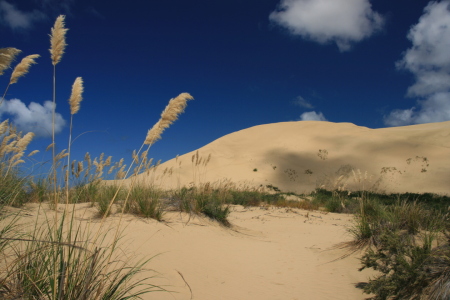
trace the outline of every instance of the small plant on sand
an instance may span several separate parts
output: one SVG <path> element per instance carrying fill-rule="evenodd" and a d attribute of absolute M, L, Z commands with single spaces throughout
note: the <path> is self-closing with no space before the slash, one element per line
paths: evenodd
<path fill-rule="evenodd" d="M 362 269 L 370 268 L 380 272 L 364 286 L 364 292 L 376 295 L 371 299 L 446 299 L 432 297 L 431 295 L 443 294 L 450 295 L 450 291 L 447 287 L 450 283 L 450 277 L 447 272 L 450 268 L 450 246 L 446 231 L 448 227 L 448 215 L 427 206 L 423 203 L 399 198 L 394 202 L 386 205 L 376 198 L 367 198 L 360 202 L 360 210 L 355 216 L 354 225 L 348 230 L 355 240 L 343 246 L 355 250 L 364 250 L 361 260 Z"/>
<path fill-rule="evenodd" d="M 144 186 L 141 184 L 135 184 L 131 189 L 129 193 L 128 200 L 128 206 L 127 211 L 134 214 L 148 218 L 152 218 L 161 221 L 163 217 L 164 210 L 163 204 L 161 200 L 164 195 L 163 191 L 151 186 Z"/>

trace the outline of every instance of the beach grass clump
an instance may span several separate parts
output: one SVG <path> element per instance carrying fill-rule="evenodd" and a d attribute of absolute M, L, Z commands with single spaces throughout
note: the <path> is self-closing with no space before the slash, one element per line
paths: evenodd
<path fill-rule="evenodd" d="M 227 218 L 230 212 L 229 204 L 230 198 L 229 189 L 225 187 L 217 188 L 213 188 L 210 184 L 206 184 L 199 187 L 183 187 L 170 193 L 169 197 L 168 207 L 171 207 L 176 210 L 190 214 L 197 215 L 203 215 L 213 220 L 218 221 L 221 225 L 229 226 L 230 224 Z"/>
<path fill-rule="evenodd" d="M 230 191 L 231 197 L 231 204 L 236 205 L 241 205 L 245 207 L 250 206 L 259 206 L 263 202 L 263 198 L 260 192 L 253 190 L 239 190 L 235 189 L 237 190 L 232 190 Z"/>
<path fill-rule="evenodd" d="M 128 199 L 126 205 L 125 212 L 131 213 L 141 217 L 147 218 L 151 218 L 162 222 L 164 211 L 164 205 L 162 200 L 165 194 L 166 193 L 162 190 L 152 186 L 148 186 L 140 184 L 136 184 L 129 189 L 131 190 L 126 192 L 130 195 L 128 195 Z"/>
<path fill-rule="evenodd" d="M 124 198 L 125 191 L 121 189 L 116 185 L 110 185 L 102 186 L 98 185 L 100 186 L 95 186 L 96 192 L 96 196 L 91 203 L 97 210 L 97 215 L 102 218 L 107 217 L 111 214 L 111 199 L 115 199 L 119 200 Z"/>
<path fill-rule="evenodd" d="M 228 224 L 227 218 L 230 211 L 228 206 L 225 201 L 228 190 L 226 189 L 213 189 L 210 185 L 206 185 L 199 188 L 192 189 L 191 202 L 189 208 L 190 211 L 196 214 L 202 214 L 226 226 L 230 225 Z"/>
<path fill-rule="evenodd" d="M 20 177 L 17 173 L 13 172 L 7 173 L 9 174 L 0 175 L 1 180 L 0 185 L 0 205 L 9 205 L 15 207 L 20 207 L 25 203 L 29 202 L 29 198 L 27 193 L 25 189 L 24 179 Z"/>
<path fill-rule="evenodd" d="M 28 196 L 30 200 L 30 202 L 35 203 L 41 203 L 48 202 L 50 199 L 50 195 L 51 187 L 47 178 L 39 178 L 35 179 L 31 178 L 29 182 L 29 189 Z"/>
<path fill-rule="evenodd" d="M 0 204 L 19 207 L 28 201 L 27 193 L 25 188 L 28 181 L 25 177 L 22 176 L 18 166 L 23 163 L 27 148 L 34 136 L 35 135 L 31 133 L 24 135 L 17 131 L 15 127 L 6 120 L 0 123 L 0 195 Z"/>
<path fill-rule="evenodd" d="M 171 191 L 170 196 L 171 201 L 168 204 L 168 209 L 172 208 L 172 210 L 190 213 L 192 212 L 191 205 L 191 193 L 192 189 L 183 186 L 181 188 Z"/>
<path fill-rule="evenodd" d="M 55 228 L 53 221 L 44 222 L 40 225 L 36 224 L 35 228 L 28 236 L 16 242 L 14 248 L 17 258 L 8 265 L 4 276 L 0 282 L 0 293 L 3 299 L 127 299 L 136 298 L 143 293 L 155 291 L 160 289 L 144 281 L 150 277 L 138 280 L 133 280 L 134 276 L 145 271 L 145 266 L 149 261 L 141 261 L 129 267 L 126 261 L 120 259 L 116 250 L 118 239 L 114 239 L 111 245 L 106 243 L 107 232 L 98 235 L 81 226 L 75 226 L 74 220 L 65 220 L 74 216 L 68 214 L 62 214 Z M 98 240 L 95 236 L 103 238 Z"/>
<path fill-rule="evenodd" d="M 224 205 L 221 201 L 216 199 L 212 199 L 211 201 L 208 201 L 206 205 L 202 207 L 201 213 L 202 213 L 211 219 L 215 220 L 221 224 L 225 226 L 230 226 L 230 224 L 228 220 L 228 217 L 230 212 L 230 208 L 228 205 Z"/>
<path fill-rule="evenodd" d="M 433 251 L 433 244 L 436 240 L 436 235 L 428 233 L 415 237 L 400 231 L 393 231 L 385 230 L 380 235 L 377 247 L 368 249 L 361 259 L 362 267 L 360 270 L 367 268 L 371 268 L 377 271 L 381 274 L 370 280 L 364 288 L 364 292 L 371 293 L 377 295 L 371 299 L 415 299 L 446 299 L 444 298 L 429 298 L 424 292 L 431 282 L 433 278 L 429 272 L 430 262 Z"/>
<path fill-rule="evenodd" d="M 372 269 L 378 272 L 364 287 L 364 292 L 375 295 L 372 299 L 447 299 L 445 298 L 436 298 L 430 295 L 450 295 L 450 277 L 448 272 L 450 268 L 450 236 L 447 232 L 449 227 L 449 220 L 447 211 L 437 210 L 426 202 L 421 202 L 417 200 L 408 200 L 406 196 L 393 195 L 389 197 L 378 195 L 380 197 L 366 196 L 359 198 L 359 211 L 355 213 L 353 225 L 347 231 L 354 237 L 351 242 L 345 243 L 344 248 L 352 249 L 351 253 L 358 250 L 363 250 L 360 270 L 367 269 Z"/>
<path fill-rule="evenodd" d="M 69 203 L 84 203 L 88 202 L 93 204 L 99 201 L 100 195 L 100 187 L 101 183 L 98 179 L 84 184 L 77 185 L 70 189 Z"/>

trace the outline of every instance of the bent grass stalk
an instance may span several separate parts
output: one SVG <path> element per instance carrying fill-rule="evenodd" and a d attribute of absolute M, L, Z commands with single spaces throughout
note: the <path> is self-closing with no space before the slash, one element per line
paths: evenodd
<path fill-rule="evenodd" d="M 149 145 L 145 151 L 147 153 L 152 145 L 158 140 L 160 139 L 163 132 L 166 128 L 170 127 L 171 124 L 178 119 L 179 114 L 183 113 L 187 105 L 187 100 L 193 100 L 193 97 L 188 93 L 182 93 L 176 97 L 171 99 L 161 115 L 161 117 L 158 121 L 148 132 L 146 138 L 136 154 L 135 154 L 131 163 L 124 177 L 126 179 L 135 161 L 134 157 L 139 157 L 139 155 L 145 145 Z M 124 180 L 121 181 L 114 196 L 111 200 L 105 215 L 102 219 L 101 227 L 102 227 L 106 217 L 110 211 L 121 188 L 123 186 Z M 134 183 L 135 178 L 132 178 L 129 186 L 129 190 L 125 199 L 125 202 L 122 209 L 122 213 L 119 222 L 116 233 L 116 237 L 118 236 L 119 228 L 121 223 L 124 210 L 127 205 L 128 199 Z M 141 167 L 144 160 L 142 160 L 138 167 L 138 172 Z"/>
<path fill-rule="evenodd" d="M 7 48 L 1 48 L 0 51 L 0 75 L 3 75 L 5 70 L 9 68 L 12 62 L 15 58 L 21 51 L 21 50 L 14 48 L 11 47 Z M 2 105 L 10 84 L 9 84 L 6 89 L 1 99 L 0 100 L 0 106 Z"/>
<path fill-rule="evenodd" d="M 80 109 L 80 103 L 82 100 L 82 95 L 84 90 L 82 77 L 77 77 L 72 87 L 72 91 L 71 95 L 69 99 L 70 109 L 71 114 L 70 121 L 69 135 L 68 148 L 67 167 L 66 172 L 65 182 L 66 186 L 66 206 L 69 202 L 69 185 L 70 161 L 70 157 L 72 142 L 73 117 Z"/>

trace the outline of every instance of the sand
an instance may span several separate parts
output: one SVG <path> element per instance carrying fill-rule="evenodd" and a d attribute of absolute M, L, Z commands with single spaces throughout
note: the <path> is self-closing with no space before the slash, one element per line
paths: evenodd
<path fill-rule="evenodd" d="M 224 299 L 245 300 L 304 299 L 363 299 L 369 297 L 355 286 L 361 282 L 366 282 L 373 271 L 369 270 L 358 272 L 360 252 L 343 259 L 338 259 L 348 251 L 340 249 L 331 249 L 338 244 L 351 239 L 346 230 L 352 219 L 351 215 L 281 208 L 268 208 L 233 206 L 229 219 L 232 224 L 232 228 L 226 228 L 206 218 L 200 217 L 193 217 L 175 212 L 167 212 L 163 222 L 126 215 L 115 214 L 106 219 L 102 232 L 106 232 L 105 245 L 111 242 L 118 224 L 123 230 L 120 251 L 122 259 L 135 262 L 142 258 L 152 258 L 147 267 L 159 273 L 149 271 L 144 275 L 155 275 L 149 282 L 165 288 L 168 292 L 157 292 L 145 295 L 142 299 L 181 300 L 195 299 L 199 300 Z M 75 206 L 76 212 L 75 224 L 79 224 L 83 227 L 89 225 L 91 232 L 96 233 L 102 221 L 95 217 L 96 210 L 88 204 L 79 204 Z M 36 205 L 31 205 L 20 221 L 33 226 L 38 211 Z M 44 206 L 39 213 L 39 219 L 43 221 L 45 215 L 52 220 L 55 212 Z M 58 210 L 62 212 L 64 205 L 60 205 Z"/>
<path fill-rule="evenodd" d="M 435 123 L 401 127 L 371 129 L 348 123 L 339 123 L 312 121 L 300 121 L 269 124 L 252 127 L 226 135 L 196 150 L 163 163 L 154 170 L 137 176 L 140 181 L 165 188 L 174 188 L 208 182 L 222 183 L 227 180 L 243 186 L 263 186 L 272 185 L 282 190 L 300 193 L 309 193 L 318 187 L 335 188 L 336 180 L 343 175 L 339 185 L 345 185 L 349 189 L 367 189 L 387 193 L 408 192 L 421 193 L 430 192 L 442 194 L 450 194 L 450 165 L 447 160 L 450 155 L 450 122 Z M 352 171 L 361 172 L 361 180 L 355 182 Z"/>

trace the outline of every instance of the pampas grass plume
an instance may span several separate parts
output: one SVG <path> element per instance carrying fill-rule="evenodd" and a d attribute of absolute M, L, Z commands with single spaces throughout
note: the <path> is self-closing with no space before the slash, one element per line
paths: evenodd
<path fill-rule="evenodd" d="M 189 93 L 182 93 L 175 98 L 172 98 L 162 113 L 159 121 L 148 131 L 144 144 L 149 145 L 154 144 L 157 140 L 161 139 L 161 136 L 164 130 L 169 127 L 172 123 L 178 119 L 178 115 L 182 113 L 187 105 L 187 101 L 194 99 Z"/>
<path fill-rule="evenodd" d="M 8 120 L 6 120 L 0 123 L 0 135 L 2 135 L 7 131 L 8 127 Z"/>
<path fill-rule="evenodd" d="M 10 48 L 4 48 L 0 49 L 0 75 L 3 75 L 4 70 L 5 70 L 10 67 L 11 62 L 13 61 L 17 54 L 18 54 L 22 51 L 21 50 L 14 48 L 8 47 Z"/>
<path fill-rule="evenodd" d="M 64 23 L 65 17 L 64 15 L 60 15 L 56 20 L 54 26 L 51 30 L 50 41 L 51 39 L 51 46 L 50 50 L 52 62 L 54 66 L 59 63 L 64 53 L 65 48 L 67 45 L 65 41 L 65 35 L 68 29 L 64 27 Z"/>
<path fill-rule="evenodd" d="M 35 135 L 33 132 L 29 132 L 17 142 L 16 146 L 20 151 L 24 151 L 28 146 L 30 142 L 31 142 Z"/>
<path fill-rule="evenodd" d="M 13 163 L 12 163 L 11 167 L 14 167 L 19 164 L 24 163 L 26 162 L 23 160 L 18 160 L 16 161 Z"/>
<path fill-rule="evenodd" d="M 72 92 L 69 101 L 71 113 L 73 115 L 75 114 L 79 111 L 80 107 L 80 103 L 82 100 L 82 94 L 84 90 L 82 77 L 77 77 L 72 87 Z"/>
<path fill-rule="evenodd" d="M 18 79 L 28 73 L 29 69 L 32 64 L 36 64 L 35 59 L 39 58 L 41 56 L 37 54 L 32 54 L 34 55 L 29 55 L 23 58 L 21 62 L 16 66 L 11 76 L 10 83 L 11 84 L 12 84 L 16 83 Z"/>
<path fill-rule="evenodd" d="M 34 155 L 35 154 L 41 152 L 39 150 L 35 150 L 33 151 L 27 155 L 29 156 L 27 157 L 30 157 Z"/>

